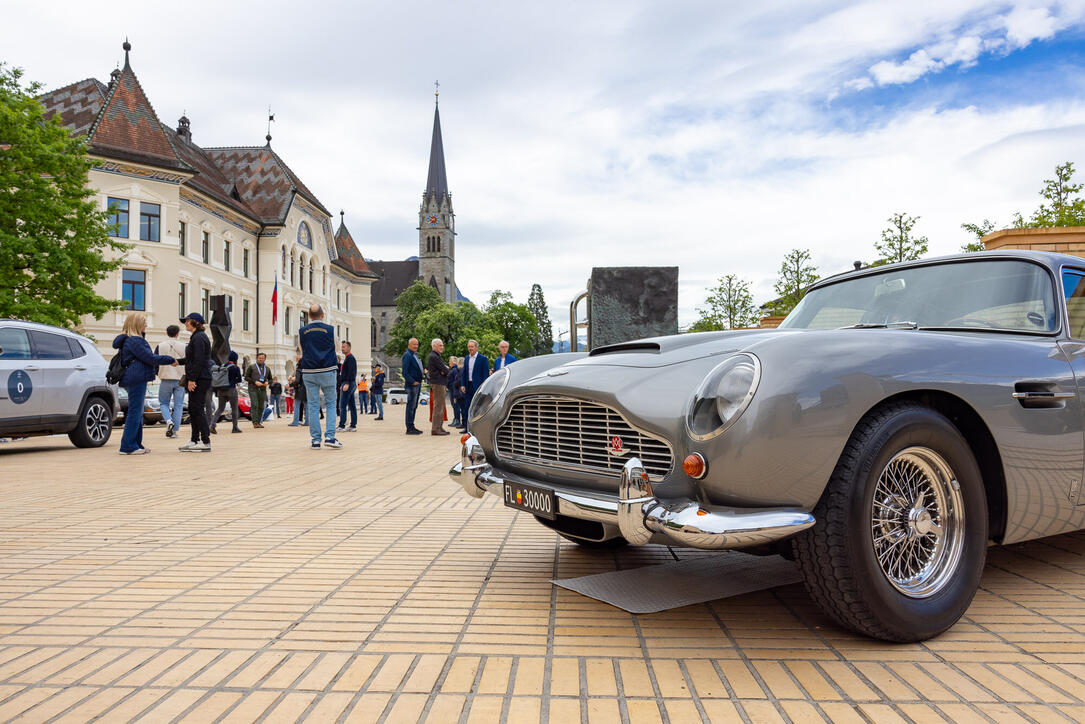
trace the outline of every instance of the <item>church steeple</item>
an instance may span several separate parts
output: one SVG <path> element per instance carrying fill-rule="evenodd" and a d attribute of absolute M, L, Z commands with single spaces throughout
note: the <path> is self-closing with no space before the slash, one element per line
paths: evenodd
<path fill-rule="evenodd" d="M 428 199 L 433 198 L 439 202 L 449 195 L 444 155 L 439 112 L 439 107 L 435 102 L 435 109 L 428 172 L 425 195 Z"/>
<path fill-rule="evenodd" d="M 456 289 L 454 273 L 455 253 L 455 218 L 447 181 L 439 109 L 435 103 L 434 117 L 427 180 L 419 212 L 419 278 L 439 291 L 444 300 L 451 303 L 456 300 Z"/>

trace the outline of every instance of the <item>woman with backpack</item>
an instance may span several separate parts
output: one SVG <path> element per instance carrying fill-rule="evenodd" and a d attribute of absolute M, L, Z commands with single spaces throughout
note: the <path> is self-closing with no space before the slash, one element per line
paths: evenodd
<path fill-rule="evenodd" d="M 132 311 L 125 319 L 121 332 L 114 340 L 112 346 L 119 351 L 120 363 L 125 369 L 118 384 L 127 391 L 129 403 L 120 445 L 120 454 L 129 455 L 144 454 L 150 451 L 142 446 L 143 412 L 148 382 L 153 381 L 160 365 L 178 365 L 174 357 L 154 354 L 144 337 L 147 326 L 146 314 Z"/>

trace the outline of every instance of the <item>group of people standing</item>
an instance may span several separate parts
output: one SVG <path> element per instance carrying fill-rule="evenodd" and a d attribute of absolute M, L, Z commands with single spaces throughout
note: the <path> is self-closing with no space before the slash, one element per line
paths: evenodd
<path fill-rule="evenodd" d="M 424 365 L 418 353 L 419 341 L 415 338 L 411 338 L 402 359 L 403 375 L 407 392 L 406 411 L 406 434 L 412 435 L 423 434 L 415 425 L 416 413 L 421 394 L 421 385 L 424 378 L 430 383 L 431 435 L 446 435 L 451 434 L 443 427 L 446 396 L 450 399 L 453 410 L 452 425 L 467 433 L 469 409 L 474 395 L 489 375 L 516 361 L 517 357 L 509 352 L 509 342 L 502 340 L 498 347 L 499 351 L 492 368 L 489 359 L 478 351 L 477 340 L 469 340 L 467 345 L 468 355 L 462 358 L 452 356 L 446 364 L 443 357 L 444 344 L 442 339 L 431 340 L 431 350 Z"/>
<path fill-rule="evenodd" d="M 386 375 L 379 365 L 375 365 L 373 371 L 372 394 L 366 374 L 362 373 L 359 379 L 356 359 L 352 353 L 352 344 L 348 341 L 341 341 L 342 360 L 339 365 L 338 384 L 338 431 L 354 432 L 357 428 L 358 407 L 362 414 L 370 413 L 376 415 L 376 420 L 383 420 L 383 391 Z M 346 425 L 348 410 L 350 415 L 350 425 Z"/>

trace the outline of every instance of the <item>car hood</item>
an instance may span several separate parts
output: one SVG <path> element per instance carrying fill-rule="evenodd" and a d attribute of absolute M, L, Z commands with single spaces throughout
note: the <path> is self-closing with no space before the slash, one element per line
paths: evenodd
<path fill-rule="evenodd" d="M 596 348 L 589 355 L 567 363 L 565 367 L 594 366 L 612 366 L 645 368 L 662 367 L 705 357 L 732 353 L 746 349 L 771 336 L 793 335 L 801 332 L 767 329 L 696 333 L 649 338 Z"/>

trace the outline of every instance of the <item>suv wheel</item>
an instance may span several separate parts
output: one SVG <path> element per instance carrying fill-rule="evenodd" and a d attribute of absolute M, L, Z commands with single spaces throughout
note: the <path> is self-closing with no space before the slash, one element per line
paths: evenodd
<path fill-rule="evenodd" d="M 69 437 L 74 445 L 81 448 L 98 447 L 103 445 L 109 440 L 112 430 L 112 421 L 113 413 L 106 401 L 99 397 L 92 397 L 87 400 L 82 411 L 76 428 L 69 433 Z"/>

